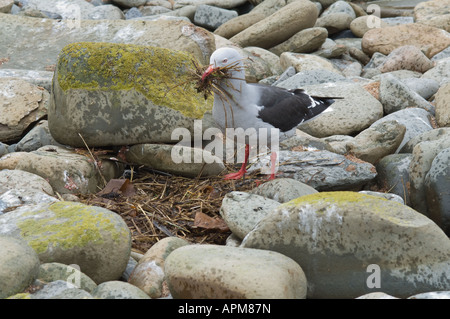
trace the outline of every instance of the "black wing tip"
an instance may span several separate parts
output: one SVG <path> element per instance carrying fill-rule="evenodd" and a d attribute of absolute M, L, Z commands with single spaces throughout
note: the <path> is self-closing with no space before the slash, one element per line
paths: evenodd
<path fill-rule="evenodd" d="M 332 99 L 330 100 L 341 99 L 346 99 L 343 97 L 331 97 L 323 96 L 309 95 L 313 98 L 321 100 L 328 100 Z"/>

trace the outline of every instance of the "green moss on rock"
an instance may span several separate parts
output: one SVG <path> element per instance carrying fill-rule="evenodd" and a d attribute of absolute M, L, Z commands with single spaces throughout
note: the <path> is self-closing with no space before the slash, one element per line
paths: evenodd
<path fill-rule="evenodd" d="M 202 118 L 204 113 L 212 108 L 212 97 L 205 100 L 202 94 L 197 93 L 193 82 L 188 80 L 189 70 L 195 70 L 193 62 L 195 58 L 187 52 L 155 47 L 129 44 L 79 42 L 66 45 L 60 53 L 57 65 L 57 79 L 62 90 L 82 89 L 89 90 L 129 90 L 134 89 L 144 95 L 156 105 L 164 106 L 178 111 L 188 117 Z"/>
<path fill-rule="evenodd" d="M 31 299 L 31 294 L 29 293 L 20 293 L 13 295 L 9 297 L 6 298 L 8 299 Z"/>
<path fill-rule="evenodd" d="M 93 207 L 79 203 L 61 201 L 50 205 L 47 209 L 54 214 L 48 214 L 46 218 L 34 218 L 32 217 L 17 223 L 23 237 L 27 239 L 29 245 L 39 254 L 43 253 L 55 246 L 61 249 L 69 249 L 75 247 L 83 247 L 89 243 L 103 244 L 105 234 L 109 234 L 114 242 L 120 242 L 129 235 L 125 228 L 121 229 L 117 229 L 117 224 L 104 214 L 98 212 L 104 209 L 97 207 Z M 24 214 L 24 216 L 37 216 L 45 214 L 46 208 L 41 211 L 34 211 Z"/>
<path fill-rule="evenodd" d="M 321 192 L 303 196 L 299 197 L 284 204 L 285 206 L 299 205 L 305 202 L 314 203 L 322 201 L 326 201 L 332 203 L 337 203 L 350 202 L 354 203 L 363 202 L 367 201 L 368 198 L 371 199 L 386 201 L 384 198 L 355 192 L 341 191 L 337 191 L 335 192 Z"/>
<path fill-rule="evenodd" d="M 316 209 L 316 213 L 320 213 L 325 214 L 335 207 L 340 213 L 344 214 L 349 212 L 368 213 L 376 214 L 380 218 L 391 222 L 398 225 L 410 226 L 415 225 L 422 225 L 431 222 L 429 219 L 409 207 L 398 202 L 385 199 L 381 197 L 355 192 L 345 191 L 337 191 L 335 192 L 323 192 L 302 196 L 281 205 L 279 209 L 298 207 L 302 207 L 306 205 L 311 205 Z"/>

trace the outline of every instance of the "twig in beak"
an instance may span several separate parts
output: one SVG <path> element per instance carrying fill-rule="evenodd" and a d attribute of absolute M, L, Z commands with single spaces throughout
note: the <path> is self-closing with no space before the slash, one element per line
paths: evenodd
<path fill-rule="evenodd" d="M 209 65 L 207 69 L 206 69 L 202 75 L 201 80 L 203 82 L 204 82 L 206 78 L 214 72 L 216 68 L 215 69 L 213 65 Z"/>

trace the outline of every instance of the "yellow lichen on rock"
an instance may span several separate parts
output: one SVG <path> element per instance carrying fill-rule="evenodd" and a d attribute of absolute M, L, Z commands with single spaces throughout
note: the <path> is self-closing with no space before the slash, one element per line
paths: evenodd
<path fill-rule="evenodd" d="M 134 89 L 144 95 L 156 105 L 164 106 L 178 111 L 187 117 L 202 118 L 205 112 L 211 109 L 213 98 L 204 99 L 203 95 L 197 93 L 193 84 L 189 80 L 189 70 L 194 70 L 193 56 L 187 52 L 155 47 L 127 44 L 78 42 L 67 45 L 61 51 L 57 66 L 57 80 L 62 90 L 86 89 L 91 90 L 129 90 Z"/>
<path fill-rule="evenodd" d="M 341 202 L 360 202 L 366 200 L 366 198 L 374 198 L 386 201 L 386 199 L 380 197 L 376 197 L 371 195 L 361 194 L 356 192 L 346 191 L 338 191 L 334 192 L 324 192 L 316 193 L 299 197 L 284 204 L 287 206 L 296 205 L 302 204 L 300 203 L 305 202 L 318 202 L 324 200 L 336 203 Z"/>
<path fill-rule="evenodd" d="M 65 202 L 56 202 L 47 208 L 54 214 L 45 218 L 33 218 L 33 216 L 38 215 L 42 216 L 46 210 L 44 207 L 41 212 L 32 211 L 23 215 L 30 215 L 30 218 L 22 221 L 17 225 L 20 229 L 23 237 L 27 239 L 29 245 L 39 254 L 44 253 L 49 249 L 55 248 L 55 245 L 63 249 L 69 249 L 76 246 L 82 247 L 90 243 L 102 244 L 104 240 L 105 230 L 113 237 L 112 240 L 119 242 L 130 236 L 122 229 L 116 229 L 115 223 L 111 220 L 106 218 L 104 214 L 100 214 L 94 210 L 89 206 L 79 203 Z M 33 234 L 39 234 L 35 239 Z M 59 227 L 54 227 L 56 223 Z"/>
<path fill-rule="evenodd" d="M 37 263 L 51 263 L 55 262 L 74 267 L 82 272 L 97 284 L 105 281 L 116 280 L 120 278 L 127 266 L 131 250 L 131 233 L 122 217 L 114 212 L 102 207 L 86 205 L 78 202 L 60 201 L 60 202 L 21 206 L 15 210 L 0 216 L 0 227 L 2 234 L 24 240 L 36 255 Z"/>
<path fill-rule="evenodd" d="M 31 299 L 31 294 L 29 293 L 19 293 L 14 295 L 13 295 L 6 298 L 7 299 Z"/>
<path fill-rule="evenodd" d="M 420 214 L 407 206 L 395 201 L 389 200 L 382 197 L 348 191 L 337 191 L 333 192 L 323 192 L 302 196 L 286 203 L 280 206 L 280 209 L 286 208 L 291 209 L 294 207 L 301 207 L 308 205 L 314 207 L 316 213 L 326 213 L 332 210 L 337 213 L 349 216 L 356 213 L 367 214 L 375 214 L 381 219 L 387 220 L 400 226 L 418 227 L 431 222 L 428 218 Z"/>

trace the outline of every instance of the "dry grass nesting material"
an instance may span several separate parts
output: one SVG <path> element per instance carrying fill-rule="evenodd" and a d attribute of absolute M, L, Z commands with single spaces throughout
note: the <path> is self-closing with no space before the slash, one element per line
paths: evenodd
<path fill-rule="evenodd" d="M 252 174 L 246 176 L 245 180 L 231 181 L 225 180 L 221 177 L 203 178 L 190 178 L 159 173 L 143 168 L 130 179 L 113 180 L 103 190 L 96 194 L 80 195 L 82 203 L 103 207 L 119 214 L 129 227 L 132 238 L 132 249 L 143 254 L 154 244 L 165 237 L 174 236 L 184 239 L 192 243 L 225 244 L 226 239 L 231 233 L 219 213 L 223 197 L 231 191 L 246 191 L 256 187 L 255 179 Z"/>
<path fill-rule="evenodd" d="M 239 71 L 242 69 L 239 65 L 238 61 L 225 66 L 221 67 L 214 68 L 214 71 L 210 75 L 203 78 L 203 73 L 207 70 L 208 66 L 202 66 L 198 64 L 195 60 L 191 60 L 194 66 L 194 69 L 189 71 L 188 81 L 195 83 L 195 87 L 198 93 L 203 93 L 205 99 L 212 94 L 214 90 L 222 96 L 226 97 L 226 92 L 218 84 L 218 82 L 224 79 L 231 79 L 231 71 L 235 70 Z"/>

